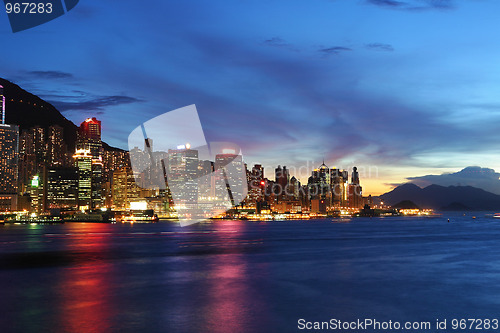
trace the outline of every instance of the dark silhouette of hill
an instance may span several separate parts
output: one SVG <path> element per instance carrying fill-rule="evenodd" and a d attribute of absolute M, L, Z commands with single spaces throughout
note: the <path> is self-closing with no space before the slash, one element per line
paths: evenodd
<path fill-rule="evenodd" d="M 421 188 L 411 183 L 407 183 L 397 187 L 391 191 L 380 196 L 383 201 L 390 205 L 395 205 L 405 200 L 410 201 L 422 208 L 429 208 L 437 210 L 500 210 L 500 196 L 480 189 L 469 186 L 452 186 L 446 187 L 438 185 L 430 185 L 424 188 Z"/>
<path fill-rule="evenodd" d="M 400 209 L 421 209 L 415 203 L 409 200 L 404 200 L 394 205 L 392 205 L 393 208 Z"/>
<path fill-rule="evenodd" d="M 21 130 L 28 129 L 37 126 L 47 129 L 52 125 L 60 125 L 64 130 L 64 140 L 72 152 L 76 143 L 78 126 L 63 116 L 53 105 L 30 93 L 10 81 L 0 78 L 0 84 L 4 87 L 3 91 L 6 98 L 6 124 L 12 124 L 19 125 Z M 120 149 L 112 147 L 103 142 L 103 146 L 105 150 L 120 150 Z"/>

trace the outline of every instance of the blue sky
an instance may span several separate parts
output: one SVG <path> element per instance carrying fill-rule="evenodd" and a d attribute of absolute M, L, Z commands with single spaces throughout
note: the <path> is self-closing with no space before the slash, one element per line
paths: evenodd
<path fill-rule="evenodd" d="M 500 170 L 500 93 L 499 1 L 489 0 L 344 0 L 132 1 L 80 0 L 79 5 L 62 17 L 36 28 L 12 34 L 5 13 L 0 15 L 0 35 L 3 42 L 0 75 L 51 102 L 76 124 L 89 116 L 96 116 L 103 121 L 103 139 L 113 145 L 126 148 L 128 134 L 140 124 L 162 113 L 191 104 L 196 104 L 208 141 L 234 141 L 241 146 L 248 163 L 262 163 L 269 168 L 285 164 L 293 167 L 320 164 L 323 158 L 329 166 L 350 168 L 354 165 L 373 172 L 364 174 L 365 193 L 379 194 L 409 177 L 454 172 L 473 164 Z"/>

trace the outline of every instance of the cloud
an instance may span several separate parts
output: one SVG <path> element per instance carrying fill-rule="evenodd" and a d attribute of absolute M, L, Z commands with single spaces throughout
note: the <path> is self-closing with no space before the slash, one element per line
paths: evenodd
<path fill-rule="evenodd" d="M 369 43 L 371 44 L 367 44 L 364 46 L 368 49 L 379 51 L 385 51 L 390 52 L 394 51 L 394 50 L 393 46 L 389 44 L 377 43 Z"/>
<path fill-rule="evenodd" d="M 59 71 L 54 71 L 50 70 L 52 71 L 31 71 L 27 72 L 28 75 L 36 77 L 40 79 L 60 79 L 73 78 L 73 74 L 65 72 Z"/>
<path fill-rule="evenodd" d="M 392 0 L 366 0 L 366 3 L 384 8 L 416 11 L 421 10 L 447 10 L 452 9 L 455 7 L 452 0 L 408 0 L 404 1 Z"/>
<path fill-rule="evenodd" d="M 336 55 L 344 51 L 352 51 L 352 49 L 346 47 L 340 46 L 334 46 L 332 47 L 320 49 L 318 51 L 324 54 L 329 55 L 333 54 Z"/>
<path fill-rule="evenodd" d="M 500 173 L 497 173 L 495 170 L 487 168 L 482 168 L 478 166 L 471 166 L 455 173 L 447 173 L 440 175 L 427 175 L 419 177 L 411 177 L 407 178 L 410 182 L 422 187 L 434 184 L 445 186 L 471 186 L 483 189 L 496 194 L 500 194 Z"/>
<path fill-rule="evenodd" d="M 49 100 L 49 102 L 55 106 L 60 112 L 80 110 L 85 111 L 103 111 L 104 108 L 112 106 L 142 102 L 142 100 L 133 97 L 116 95 L 117 96 L 101 96 L 89 99 L 78 101 L 72 101 L 70 102 L 58 100 Z"/>
<path fill-rule="evenodd" d="M 298 51 L 292 44 L 279 37 L 275 37 L 268 39 L 263 42 L 264 45 L 272 47 L 287 49 L 293 51 Z"/>

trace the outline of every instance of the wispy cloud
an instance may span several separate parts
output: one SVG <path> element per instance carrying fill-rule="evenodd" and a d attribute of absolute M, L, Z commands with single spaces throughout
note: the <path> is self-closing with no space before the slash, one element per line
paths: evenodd
<path fill-rule="evenodd" d="M 367 44 L 364 46 L 368 49 L 379 51 L 385 51 L 390 52 L 394 51 L 394 50 L 393 46 L 389 44 L 379 43 L 369 43 L 371 44 Z"/>
<path fill-rule="evenodd" d="M 117 95 L 115 96 L 100 96 L 83 100 L 72 101 L 52 100 L 48 101 L 53 104 L 60 112 L 81 110 L 86 111 L 103 111 L 107 107 L 125 104 L 128 104 L 142 102 L 142 100 L 133 97 Z"/>
<path fill-rule="evenodd" d="M 295 47 L 290 43 L 279 37 L 275 37 L 268 39 L 263 42 L 264 45 L 272 47 L 287 49 L 293 51 L 297 51 L 297 48 Z"/>
<path fill-rule="evenodd" d="M 39 79 L 60 79 L 73 78 L 73 74 L 65 72 L 59 71 L 50 70 L 48 71 L 28 71 L 27 74 L 31 76 L 35 77 Z"/>
<path fill-rule="evenodd" d="M 434 10 L 432 9 L 441 10 L 447 10 L 455 8 L 454 4 L 452 0 L 408 0 L 404 1 L 392 0 L 366 0 L 366 3 L 374 5 L 391 9 L 412 10 Z"/>
<path fill-rule="evenodd" d="M 350 48 L 345 47 L 341 46 L 334 46 L 332 47 L 319 49 L 318 51 L 324 54 L 329 55 L 336 55 L 342 52 L 347 51 L 352 51 L 352 49 Z"/>

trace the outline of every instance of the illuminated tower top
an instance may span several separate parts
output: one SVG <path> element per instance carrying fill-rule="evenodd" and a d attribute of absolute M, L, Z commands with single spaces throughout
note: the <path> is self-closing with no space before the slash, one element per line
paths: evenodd
<path fill-rule="evenodd" d="M 0 103 L 1 123 L 4 124 L 5 124 L 5 97 L 3 91 L 3 87 L 4 86 L 0 85 Z"/>
<path fill-rule="evenodd" d="M 89 118 L 82 122 L 80 126 L 80 134 L 83 140 L 84 139 L 101 140 L 101 121 L 97 120 L 94 116 L 93 118 Z"/>

